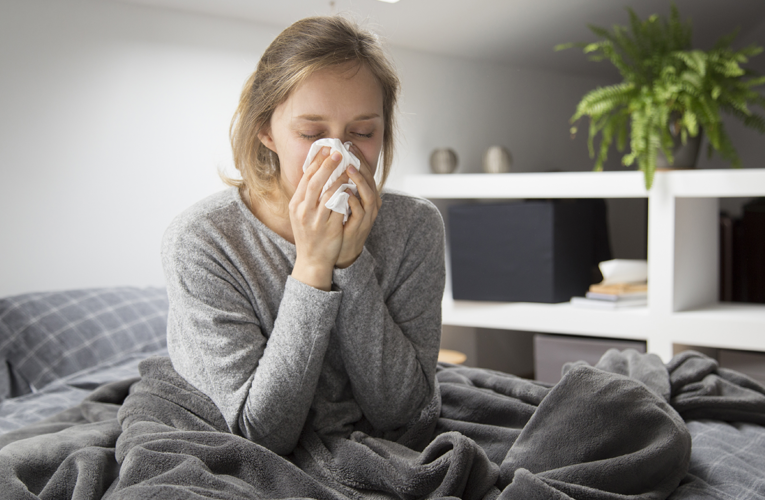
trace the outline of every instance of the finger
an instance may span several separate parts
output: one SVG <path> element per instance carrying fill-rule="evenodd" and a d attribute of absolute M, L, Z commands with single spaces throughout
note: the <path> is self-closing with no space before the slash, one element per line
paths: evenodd
<path fill-rule="evenodd" d="M 322 203 L 326 203 L 344 184 L 348 184 L 350 180 L 348 176 L 344 173 L 329 187 L 322 197 Z M 349 189 L 344 190 L 350 195 L 352 195 Z"/>
<path fill-rule="evenodd" d="M 351 195 L 348 200 L 349 206 L 351 213 L 349 218 L 345 226 L 346 231 L 349 230 L 354 230 L 359 226 L 360 226 L 366 213 L 359 199 L 355 196 Z"/>
<path fill-rule="evenodd" d="M 330 147 L 324 146 L 317 153 L 312 160 L 309 165 L 306 169 L 306 173 L 315 174 L 321 167 L 326 158 L 330 155 L 331 149 Z"/>
<path fill-rule="evenodd" d="M 358 170 L 351 166 L 348 168 L 347 172 L 352 180 L 356 183 L 361 202 L 367 212 L 373 207 L 377 210 L 379 208 L 380 204 L 379 196 L 376 190 L 368 183 L 366 179 Z"/>
<path fill-rule="evenodd" d="M 320 201 L 322 189 L 331 175 L 337 167 L 342 159 L 342 155 L 338 152 L 334 152 L 322 162 L 321 166 L 315 174 L 311 176 L 306 189 L 306 199 L 310 199 L 317 203 Z"/>
<path fill-rule="evenodd" d="M 309 182 L 320 168 L 331 152 L 329 147 L 322 147 L 311 162 L 301 177 L 295 192 L 295 195 L 300 195 L 298 199 L 302 199 L 305 198 L 307 188 Z"/>
<path fill-rule="evenodd" d="M 344 215 L 345 214 L 337 212 L 328 209 L 329 214 L 328 219 L 328 224 L 335 225 L 339 226 L 339 235 L 342 236 L 342 232 Z"/>
<path fill-rule="evenodd" d="M 353 154 L 360 160 L 360 164 L 359 170 L 371 187 L 376 189 L 376 185 L 374 177 L 374 173 L 371 167 L 359 149 L 359 148 L 352 144 L 350 149 Z"/>

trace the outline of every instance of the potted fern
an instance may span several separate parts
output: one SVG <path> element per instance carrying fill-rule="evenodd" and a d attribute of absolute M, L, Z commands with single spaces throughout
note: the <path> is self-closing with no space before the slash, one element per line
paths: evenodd
<path fill-rule="evenodd" d="M 637 163 L 639 170 L 644 171 L 646 188 L 650 190 L 657 167 L 689 168 L 694 166 L 703 129 L 708 141 L 708 155 L 712 155 L 715 150 L 735 167 L 740 167 L 740 160 L 725 130 L 720 113 L 724 111 L 742 120 L 745 125 L 765 134 L 765 118 L 750 111 L 750 105 L 765 107 L 765 98 L 753 88 L 765 84 L 765 79 L 742 67 L 752 56 L 761 52 L 763 48 L 754 45 L 738 50 L 730 48 L 737 32 L 721 38 L 710 51 L 691 50 L 692 23 L 681 21 L 677 8 L 673 4 L 668 22 L 655 14 L 642 21 L 629 7 L 630 27 L 616 25 L 611 31 L 593 26 L 589 28 L 603 40 L 592 43 L 569 43 L 556 46 L 556 51 L 578 46 L 595 61 L 609 60 L 624 78 L 621 83 L 592 90 L 581 99 L 572 118 L 572 136 L 577 132 L 576 122 L 585 116 L 589 117 L 589 132 L 588 145 L 591 157 L 596 159 L 594 170 L 601 171 L 610 147 L 615 140 L 618 151 L 624 151 L 629 136 L 630 151 L 621 158 L 625 166 Z M 594 141 L 599 133 L 601 137 L 596 156 Z"/>

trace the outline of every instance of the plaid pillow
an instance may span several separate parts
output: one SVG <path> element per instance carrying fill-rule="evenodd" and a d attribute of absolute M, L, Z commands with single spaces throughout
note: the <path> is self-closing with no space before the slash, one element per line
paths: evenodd
<path fill-rule="evenodd" d="M 109 288 L 23 294 L 0 299 L 0 362 L 6 360 L 10 371 L 22 377 L 33 388 L 37 389 L 64 376 L 115 358 L 138 352 L 150 352 L 165 346 L 168 303 L 164 288 L 115 287 Z M 4 391 L 13 396 L 19 389 L 0 388 L 0 400 Z M 0 376 L 0 383 L 9 378 Z"/>
<path fill-rule="evenodd" d="M 31 393 L 32 389 L 27 382 L 14 368 L 6 359 L 0 358 L 0 403 L 5 399 L 16 397 Z"/>

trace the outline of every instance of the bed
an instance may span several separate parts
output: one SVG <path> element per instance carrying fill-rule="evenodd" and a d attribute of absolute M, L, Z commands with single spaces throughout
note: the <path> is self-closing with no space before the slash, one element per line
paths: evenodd
<path fill-rule="evenodd" d="M 0 299 L 0 495 L 4 498 L 98 499 L 155 498 L 539 498 L 722 499 L 765 498 L 765 388 L 742 374 L 720 368 L 715 361 L 695 352 L 684 352 L 665 366 L 657 357 L 630 351 L 609 351 L 594 368 L 582 362 L 567 365 L 562 381 L 553 386 L 494 371 L 440 363 L 437 374 L 439 397 L 405 428 L 383 435 L 361 427 L 349 437 L 321 436 L 306 430 L 293 454 L 283 457 L 229 432 L 212 402 L 174 372 L 165 347 L 167 296 L 162 288 L 117 287 L 27 294 Z"/>

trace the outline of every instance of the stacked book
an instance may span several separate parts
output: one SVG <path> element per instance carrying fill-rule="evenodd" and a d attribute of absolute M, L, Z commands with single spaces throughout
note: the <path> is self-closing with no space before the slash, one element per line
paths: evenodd
<path fill-rule="evenodd" d="M 584 307 L 612 309 L 636 306 L 643 306 L 647 305 L 647 283 L 622 283 L 620 284 L 605 285 L 599 284 L 591 285 L 589 290 L 584 297 L 572 297 L 571 302 L 574 305 Z"/>
<path fill-rule="evenodd" d="M 604 278 L 601 283 L 591 285 L 584 297 L 571 297 L 571 305 L 578 307 L 606 309 L 614 309 L 647 305 L 647 262 L 643 260 L 632 260 L 617 259 L 609 261 L 601 262 L 599 267 Z"/>

